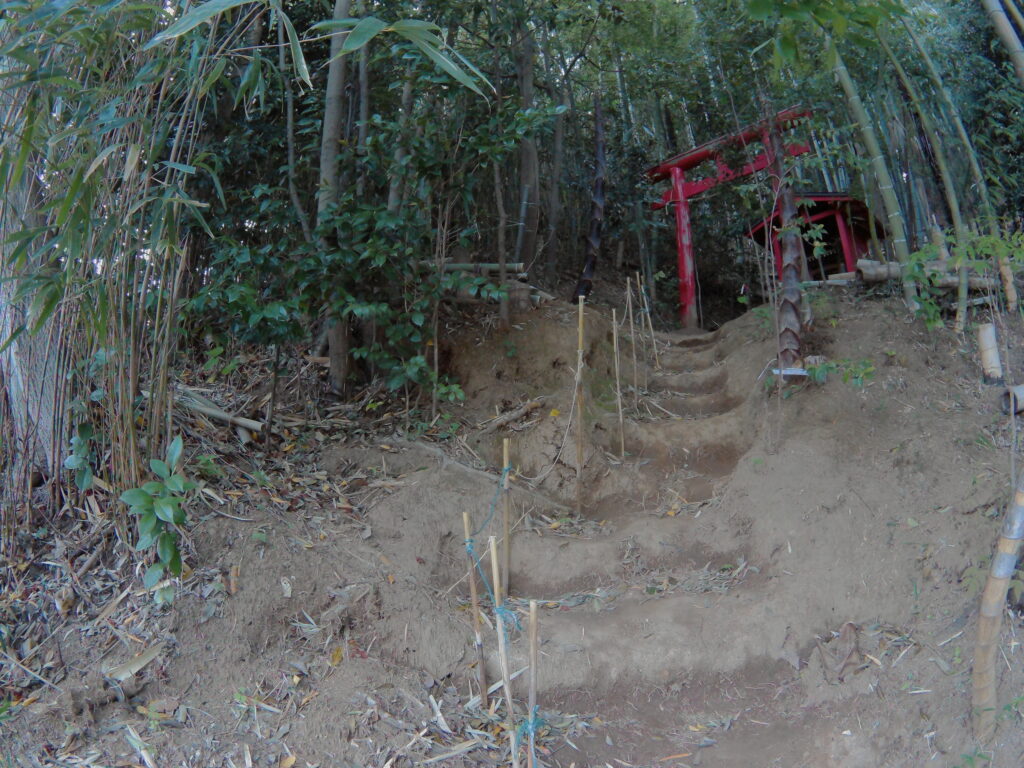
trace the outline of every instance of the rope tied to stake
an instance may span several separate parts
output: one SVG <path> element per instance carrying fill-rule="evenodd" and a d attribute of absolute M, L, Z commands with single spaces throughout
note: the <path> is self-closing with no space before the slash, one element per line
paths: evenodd
<path fill-rule="evenodd" d="M 497 504 L 512 469 L 511 465 L 507 465 L 502 470 L 495 494 L 490 503 L 487 517 L 465 542 L 466 551 L 475 567 L 486 592 L 494 608 L 496 616 L 502 620 L 506 627 L 514 626 L 516 630 L 521 631 L 522 627 L 517 613 L 505 606 L 504 601 L 499 602 L 482 566 L 483 555 L 477 556 L 475 548 L 475 537 L 481 534 L 493 520 L 496 512 Z"/>

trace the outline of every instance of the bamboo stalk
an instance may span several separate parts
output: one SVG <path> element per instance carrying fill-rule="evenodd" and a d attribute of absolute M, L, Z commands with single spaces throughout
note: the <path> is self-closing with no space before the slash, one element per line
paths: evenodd
<path fill-rule="evenodd" d="M 613 335 L 613 346 L 615 377 L 616 397 L 618 416 L 620 431 L 620 457 L 624 458 L 625 453 L 624 444 L 624 422 L 621 391 L 619 351 L 619 341 L 617 317 L 617 311 L 613 308 L 612 313 Z"/>
<path fill-rule="evenodd" d="M 584 312 L 585 300 L 583 296 L 578 296 L 578 341 L 576 382 L 577 422 L 576 439 L 577 456 L 576 479 L 576 508 L 577 514 L 582 514 L 583 468 L 584 460 L 584 397 L 582 376 L 584 360 Z"/>
<path fill-rule="evenodd" d="M 629 318 L 630 337 L 632 353 L 633 377 L 634 409 L 638 409 L 639 401 L 638 372 L 638 368 L 636 346 L 636 340 L 632 302 L 632 291 L 630 282 L 627 277 L 626 290 L 626 311 Z"/>
<path fill-rule="evenodd" d="M 642 300 L 643 308 L 643 312 L 646 318 L 651 340 L 654 359 L 656 370 L 661 368 L 657 349 L 657 345 L 652 321 L 650 307 L 646 293 L 643 289 L 640 273 L 636 271 L 636 278 L 638 294 Z"/>
<path fill-rule="evenodd" d="M 529 607 L 529 651 L 530 665 L 529 669 L 528 718 L 527 732 L 529 737 L 529 747 L 527 755 L 527 768 L 535 768 L 536 704 L 538 661 L 538 631 L 537 600 L 531 600 Z"/>
<path fill-rule="evenodd" d="M 510 440 L 506 437 L 503 441 L 503 453 L 502 484 L 503 506 L 502 516 L 503 528 L 502 559 L 502 589 L 505 595 L 509 594 L 511 559 L 511 498 L 509 484 L 510 460 Z"/>
<path fill-rule="evenodd" d="M 489 536 L 489 543 L 495 599 L 495 617 L 499 651 L 499 660 L 502 676 L 502 684 L 506 701 L 508 724 L 511 743 L 512 768 L 519 768 L 519 762 L 515 726 L 515 713 L 510 684 L 510 675 L 504 624 L 500 609 L 502 604 L 496 541 L 495 536 Z"/>
<path fill-rule="evenodd" d="M 481 709 L 486 710 L 488 706 L 488 690 L 485 660 L 482 638 L 482 623 L 475 561 L 472 553 L 467 548 L 468 568 L 468 577 L 470 585 L 471 602 L 473 615 L 474 643 L 477 653 L 478 675 L 478 682 L 480 689 Z M 463 511 L 463 517 L 465 537 L 467 544 L 471 537 L 471 529 L 468 511 Z"/>

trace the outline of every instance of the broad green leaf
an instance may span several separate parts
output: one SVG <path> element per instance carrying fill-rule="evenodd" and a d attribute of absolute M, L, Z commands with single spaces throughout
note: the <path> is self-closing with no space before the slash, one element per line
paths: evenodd
<path fill-rule="evenodd" d="M 175 523 L 175 518 L 179 507 L 177 499 L 170 497 L 159 497 L 154 500 L 154 512 L 159 519 L 169 523 Z"/>
<path fill-rule="evenodd" d="M 387 23 L 375 17 L 369 16 L 362 19 L 358 23 L 347 36 L 340 50 L 340 54 L 349 53 L 360 49 L 376 36 L 388 27 Z"/>
<path fill-rule="evenodd" d="M 155 563 L 148 568 L 144 576 L 143 583 L 144 587 L 148 590 L 153 589 L 160 581 L 164 573 L 165 567 L 163 563 Z"/>
<path fill-rule="evenodd" d="M 756 21 L 764 21 L 769 17 L 774 9 L 775 5 L 771 0 L 748 0 L 747 5 L 747 11 L 749 16 Z"/>
<path fill-rule="evenodd" d="M 160 522 L 153 512 L 149 511 L 140 516 L 138 522 L 138 528 L 141 536 L 149 536 L 154 538 L 162 529 Z"/>
<path fill-rule="evenodd" d="M 124 492 L 119 498 L 122 502 L 130 506 L 135 507 L 152 508 L 152 497 L 142 489 L 136 488 Z"/>
<path fill-rule="evenodd" d="M 183 447 L 183 442 L 180 435 L 173 439 L 168 448 L 166 458 L 166 462 L 172 471 L 176 469 L 181 458 Z"/>
<path fill-rule="evenodd" d="M 150 464 L 151 470 L 162 479 L 165 480 L 169 477 L 171 473 L 167 463 L 159 459 L 151 459 Z"/>
<path fill-rule="evenodd" d="M 173 555 L 177 550 L 176 541 L 176 537 L 168 531 L 164 531 L 159 537 L 157 541 L 157 555 L 162 563 L 168 563 Z"/>
<path fill-rule="evenodd" d="M 138 551 L 144 551 L 150 548 L 156 540 L 156 535 L 155 530 L 144 531 L 140 530 L 140 536 L 135 548 Z"/>
<path fill-rule="evenodd" d="M 184 480 L 181 475 L 174 474 L 164 483 L 169 490 L 175 493 L 182 493 L 184 490 Z"/>
<path fill-rule="evenodd" d="M 143 50 L 147 50 L 163 43 L 181 36 L 219 14 L 237 7 L 248 4 L 252 0 L 211 0 L 193 8 L 180 19 L 165 30 L 158 34 L 147 43 Z"/>
<path fill-rule="evenodd" d="M 180 576 L 182 571 L 182 563 L 180 551 L 176 548 L 167 564 L 167 569 L 175 576 Z"/>

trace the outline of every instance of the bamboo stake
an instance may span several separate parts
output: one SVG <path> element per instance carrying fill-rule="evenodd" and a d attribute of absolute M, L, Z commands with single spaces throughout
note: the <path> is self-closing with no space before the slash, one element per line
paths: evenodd
<path fill-rule="evenodd" d="M 630 336 L 632 353 L 633 377 L 634 408 L 638 410 L 639 400 L 638 375 L 638 370 L 636 346 L 636 340 L 632 302 L 632 291 L 630 282 L 627 277 L 626 290 L 626 310 L 629 320 Z"/>
<path fill-rule="evenodd" d="M 482 624 L 476 569 L 473 555 L 467 549 L 468 567 L 468 577 L 470 585 L 471 600 L 473 616 L 474 642 L 477 653 L 478 675 L 478 682 L 480 689 L 481 708 L 485 711 L 488 707 L 488 688 L 481 628 Z M 471 539 L 471 529 L 468 511 L 463 511 L 464 532 L 466 541 Z"/>
<path fill-rule="evenodd" d="M 613 347 L 618 417 L 620 429 L 620 457 L 624 459 L 624 422 L 621 392 L 618 327 L 616 310 L 613 308 L 612 312 L 613 330 Z"/>
<path fill-rule="evenodd" d="M 535 768 L 535 740 L 536 718 L 536 703 L 538 660 L 538 634 L 537 601 L 531 599 L 529 607 L 529 647 L 530 663 L 529 674 L 528 723 L 527 732 L 529 736 L 529 748 L 527 754 L 527 768 Z"/>
<path fill-rule="evenodd" d="M 509 732 L 511 743 L 511 755 L 513 768 L 519 768 L 519 758 L 516 740 L 515 721 L 515 714 L 510 684 L 510 676 L 505 634 L 505 628 L 500 609 L 502 605 L 496 540 L 494 536 L 489 536 L 489 543 L 495 599 L 495 616 L 499 650 L 499 659 L 502 676 L 502 683 L 506 701 Z"/>
<path fill-rule="evenodd" d="M 655 368 L 660 370 L 660 363 L 657 349 L 657 345 L 651 317 L 650 307 L 646 293 L 643 289 L 640 273 L 636 272 L 636 280 L 638 288 L 638 293 L 642 301 L 644 314 L 646 317 L 651 339 L 653 354 L 654 356 Z"/>
<path fill-rule="evenodd" d="M 503 522 L 502 567 L 502 592 L 508 596 L 509 592 L 511 561 L 511 500 L 509 484 L 510 462 L 510 440 L 506 437 L 503 441 L 503 459 L 502 478 L 503 510 L 502 514 Z"/>
<path fill-rule="evenodd" d="M 576 504 L 577 514 L 582 514 L 582 497 L 584 453 L 584 397 L 582 376 L 584 356 L 584 310 L 585 300 L 583 296 L 578 296 L 578 343 L 576 381 L 577 421 L 577 433 Z"/>

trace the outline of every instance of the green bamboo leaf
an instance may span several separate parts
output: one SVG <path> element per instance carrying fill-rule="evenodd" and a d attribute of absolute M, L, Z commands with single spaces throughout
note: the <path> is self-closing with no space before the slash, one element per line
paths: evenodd
<path fill-rule="evenodd" d="M 308 69 L 302 52 L 299 38 L 292 23 L 286 14 L 281 10 L 278 11 L 282 23 L 284 26 L 289 42 L 292 60 L 299 78 L 311 89 L 312 85 Z"/>
<path fill-rule="evenodd" d="M 147 43 L 143 50 L 147 50 L 163 43 L 181 36 L 218 15 L 234 8 L 248 4 L 252 0 L 211 0 L 193 8 L 180 19 L 165 30 L 158 34 Z"/>
<path fill-rule="evenodd" d="M 388 27 L 387 23 L 375 17 L 363 17 L 347 36 L 340 50 L 340 54 L 349 53 L 360 49 L 376 36 Z"/>
<path fill-rule="evenodd" d="M 87 180 L 99 167 L 108 156 L 124 145 L 120 143 L 116 143 L 106 148 L 99 153 L 87 169 L 83 180 Z"/>
<path fill-rule="evenodd" d="M 469 89 L 482 96 L 484 95 L 469 75 L 460 68 L 439 50 L 437 46 L 429 37 L 437 37 L 432 35 L 428 36 L 414 30 L 408 30 L 402 35 L 414 44 L 442 70 Z"/>

